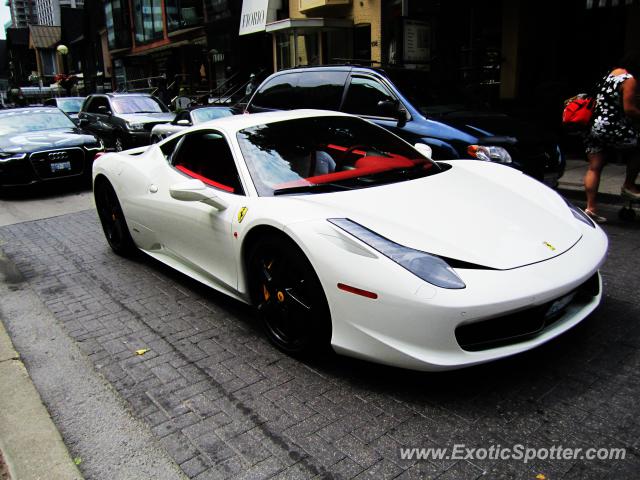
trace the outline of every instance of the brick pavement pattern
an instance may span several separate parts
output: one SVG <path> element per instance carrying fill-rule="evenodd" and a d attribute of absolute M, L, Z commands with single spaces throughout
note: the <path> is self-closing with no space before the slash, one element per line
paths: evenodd
<path fill-rule="evenodd" d="M 533 478 L 542 473 L 549 479 L 638 478 L 640 470 L 640 407 L 640 303 L 637 296 L 640 264 L 637 247 L 638 227 L 609 225 L 611 255 L 604 269 L 606 297 L 600 309 L 587 321 L 550 344 L 511 359 L 461 371 L 434 374 L 403 371 L 336 356 L 305 363 L 287 357 L 268 344 L 249 308 L 210 290 L 148 258 L 130 261 L 114 255 L 107 245 L 94 211 L 83 212 L 0 228 L 1 247 L 25 277 L 25 283 L 11 288 L 32 288 L 105 377 L 128 403 L 134 414 L 146 421 L 187 476 L 200 480 L 224 478 L 326 478 L 419 479 Z M 615 461 L 530 461 L 466 460 L 452 461 L 400 460 L 399 447 L 450 447 L 457 443 L 475 447 L 526 445 L 532 447 L 627 447 L 627 459 Z M 144 356 L 134 353 L 148 347 Z"/>

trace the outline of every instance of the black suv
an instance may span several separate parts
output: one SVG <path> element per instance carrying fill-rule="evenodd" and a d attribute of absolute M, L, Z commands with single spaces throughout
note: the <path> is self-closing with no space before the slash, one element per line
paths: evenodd
<path fill-rule="evenodd" d="M 475 158 L 509 164 L 554 188 L 564 171 L 565 161 L 554 136 L 531 125 L 502 114 L 470 106 L 478 103 L 474 96 L 436 86 L 431 83 L 428 72 L 402 69 L 383 70 L 366 67 L 329 65 L 285 70 L 273 74 L 263 81 L 250 100 L 245 109 L 247 113 L 304 108 L 314 108 L 340 111 L 358 115 L 388 129 L 412 144 L 423 143 L 431 146 L 435 160 Z"/>
<path fill-rule="evenodd" d="M 156 125 L 172 121 L 175 115 L 158 98 L 147 94 L 110 93 L 90 95 L 85 101 L 79 114 L 79 125 L 102 139 L 106 145 L 118 151 L 139 146 L 148 145 L 150 141 L 152 128 Z"/>

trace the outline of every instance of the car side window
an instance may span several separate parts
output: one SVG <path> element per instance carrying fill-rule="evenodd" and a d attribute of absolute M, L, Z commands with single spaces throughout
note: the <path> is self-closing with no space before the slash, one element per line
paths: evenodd
<path fill-rule="evenodd" d="M 378 107 L 379 102 L 384 101 L 396 102 L 396 99 L 387 88 L 375 79 L 367 77 L 352 77 L 351 82 L 348 89 L 343 107 L 343 111 L 348 113 L 360 115 L 379 117 L 386 117 L 385 113 Z"/>
<path fill-rule="evenodd" d="M 294 108 L 297 103 L 295 96 L 295 89 L 298 79 L 298 74 L 283 74 L 274 78 L 261 88 L 256 94 L 251 102 L 254 107 L 267 109 L 286 110 Z"/>
<path fill-rule="evenodd" d="M 347 72 L 333 71 L 325 71 L 321 72 L 311 72 L 301 74 L 296 89 L 295 97 L 298 101 L 294 108 L 326 109 L 331 110 L 339 110 L 342 97 L 347 76 Z"/>
<path fill-rule="evenodd" d="M 94 97 L 91 101 L 86 110 L 90 113 L 95 113 L 99 114 L 104 113 L 104 109 L 100 109 L 101 106 L 105 106 L 107 110 L 110 110 L 109 104 L 106 98 L 102 97 Z"/>
<path fill-rule="evenodd" d="M 231 150 L 225 137 L 221 133 L 211 130 L 205 130 L 184 135 L 171 158 L 171 163 L 174 168 L 187 176 L 201 180 L 206 184 L 215 188 L 240 195 L 244 194 L 239 175 Z"/>
<path fill-rule="evenodd" d="M 178 137 L 173 137 L 169 140 L 165 142 L 159 147 L 163 154 L 165 159 L 169 160 L 173 154 L 177 147 L 180 142 L 183 138 L 182 136 L 176 136 Z"/>

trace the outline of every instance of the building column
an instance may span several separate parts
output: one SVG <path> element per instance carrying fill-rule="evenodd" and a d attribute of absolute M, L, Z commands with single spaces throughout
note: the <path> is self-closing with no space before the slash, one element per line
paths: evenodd
<path fill-rule="evenodd" d="M 521 0 L 511 0 L 502 3 L 502 33 L 501 48 L 502 60 L 500 72 L 500 99 L 515 99 L 518 92 L 518 78 L 519 48 L 521 33 L 520 23 L 521 21 Z"/>

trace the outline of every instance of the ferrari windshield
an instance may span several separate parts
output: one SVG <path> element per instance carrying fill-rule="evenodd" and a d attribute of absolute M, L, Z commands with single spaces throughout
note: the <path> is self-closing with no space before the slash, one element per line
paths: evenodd
<path fill-rule="evenodd" d="M 387 183 L 393 183 L 426 176 L 440 172 L 441 168 L 400 139 L 382 128 L 356 117 L 325 116 L 281 121 L 251 127 L 237 132 L 238 141 L 253 181 L 260 196 L 268 196 L 293 193 L 320 192 L 357 189 Z"/>
<path fill-rule="evenodd" d="M 9 110 L 0 113 L 0 136 L 12 134 L 48 130 L 63 128 L 74 128 L 75 126 L 69 118 L 57 108 L 46 108 L 42 109 L 31 109 Z"/>

